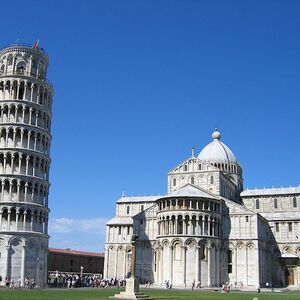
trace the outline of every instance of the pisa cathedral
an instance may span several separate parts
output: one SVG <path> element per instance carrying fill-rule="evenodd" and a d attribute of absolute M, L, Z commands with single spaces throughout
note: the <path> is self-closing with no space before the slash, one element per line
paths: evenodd
<path fill-rule="evenodd" d="M 5 284 L 5 278 L 13 278 L 16 283 L 20 278 L 22 287 L 26 278 L 32 280 L 39 286 L 45 286 L 47 282 L 48 229 L 48 195 L 49 185 L 51 109 L 53 90 L 52 86 L 46 79 L 46 74 L 48 63 L 48 57 L 43 50 L 36 46 L 26 46 L 18 44 L 0 50 L 0 273 L 2 280 L 0 284 Z"/>
<path fill-rule="evenodd" d="M 219 286 L 227 281 L 236 286 L 265 286 L 267 282 L 272 286 L 300 285 L 300 268 L 299 264 L 300 250 L 300 187 L 243 190 L 242 167 L 231 150 L 221 140 L 221 134 L 217 129 L 212 135 L 212 141 L 196 156 L 193 149 L 191 156 L 168 173 L 168 194 L 161 196 L 129 197 L 123 195 L 116 203 L 116 216 L 107 223 L 105 251 L 104 276 L 108 278 L 124 278 L 130 276 L 131 254 L 130 240 L 133 234 L 138 235 L 136 272 L 141 282 L 148 281 L 161 286 L 166 280 L 174 286 L 191 286 L 193 281 L 200 281 L 202 287 Z"/>

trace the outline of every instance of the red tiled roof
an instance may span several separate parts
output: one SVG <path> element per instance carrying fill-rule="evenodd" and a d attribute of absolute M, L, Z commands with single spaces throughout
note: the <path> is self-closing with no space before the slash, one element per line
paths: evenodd
<path fill-rule="evenodd" d="M 53 248 L 49 248 L 48 251 L 50 253 L 58 253 L 63 254 L 78 255 L 87 256 L 100 257 L 104 257 L 104 253 L 90 252 L 81 251 L 68 249 Z"/>

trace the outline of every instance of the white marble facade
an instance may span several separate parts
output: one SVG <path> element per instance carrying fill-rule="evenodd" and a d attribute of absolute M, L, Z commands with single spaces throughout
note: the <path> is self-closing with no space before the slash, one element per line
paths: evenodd
<path fill-rule="evenodd" d="M 141 282 L 148 281 L 162 286 L 166 280 L 174 286 L 191 286 L 193 281 L 201 282 L 201 286 L 219 286 L 227 281 L 236 286 L 265 286 L 267 282 L 270 286 L 300 285 L 300 270 L 299 266 L 300 248 L 300 188 L 280 188 L 249 190 L 243 190 L 242 168 L 232 152 L 221 140 L 221 134 L 217 129 L 212 136 L 213 140 L 196 156 L 193 148 L 191 156 L 168 173 L 168 194 L 161 196 L 129 197 L 123 196 L 116 202 L 116 216 L 107 223 L 104 272 L 104 277 L 125 278 L 130 275 L 131 254 L 130 241 L 132 234 L 138 234 L 137 251 L 137 274 Z"/>
<path fill-rule="evenodd" d="M 24 286 L 25 279 L 32 280 L 39 286 L 45 286 L 47 282 L 48 226 L 48 194 L 49 186 L 50 148 L 51 136 L 50 131 L 52 114 L 51 110 L 53 90 L 52 86 L 46 79 L 46 74 L 48 63 L 48 57 L 41 48 L 17 44 L 0 50 L 0 275 L 2 279 L 0 284 L 4 285 L 6 278 L 12 278 L 15 283 Z"/>

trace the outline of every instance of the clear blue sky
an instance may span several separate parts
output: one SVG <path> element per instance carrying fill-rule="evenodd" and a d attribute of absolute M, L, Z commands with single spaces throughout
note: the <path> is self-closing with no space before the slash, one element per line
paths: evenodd
<path fill-rule="evenodd" d="M 243 166 L 245 187 L 262 187 L 300 185 L 299 139 L 300 25 L 300 1 L 175 1 L 111 1 L 7 1 L 1 8 L 1 43 L 3 47 L 17 40 L 32 43 L 38 39 L 50 57 L 49 78 L 53 83 L 55 90 L 53 109 L 51 185 L 49 204 L 51 209 L 50 246 L 99 251 L 103 250 L 104 222 L 115 214 L 115 202 L 125 188 L 126 195 L 162 194 L 166 192 L 168 171 L 190 155 L 192 145 L 198 153 L 209 141 L 214 126 L 220 128 L 224 142 L 231 148 Z"/>

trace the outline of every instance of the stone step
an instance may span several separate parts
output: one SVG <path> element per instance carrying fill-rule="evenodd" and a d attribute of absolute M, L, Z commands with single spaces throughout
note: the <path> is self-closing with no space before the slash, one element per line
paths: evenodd
<path fill-rule="evenodd" d="M 121 293 L 114 296 L 112 296 L 108 297 L 112 299 L 129 300 L 153 300 L 153 298 L 149 297 L 149 296 L 142 293 L 143 292 L 139 292 L 131 293 L 121 292 Z"/>

